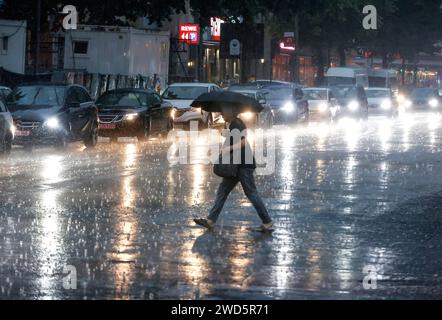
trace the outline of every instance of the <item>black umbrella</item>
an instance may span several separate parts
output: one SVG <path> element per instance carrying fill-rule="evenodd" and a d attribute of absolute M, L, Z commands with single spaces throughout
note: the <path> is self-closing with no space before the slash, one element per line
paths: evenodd
<path fill-rule="evenodd" d="M 191 103 L 192 107 L 200 108 L 205 111 L 210 112 L 223 112 L 224 108 L 229 107 L 233 107 L 238 113 L 249 112 L 259 113 L 263 110 L 263 106 L 255 99 L 239 93 L 231 91 L 217 91 L 215 92 L 205 93 L 201 95 Z"/>

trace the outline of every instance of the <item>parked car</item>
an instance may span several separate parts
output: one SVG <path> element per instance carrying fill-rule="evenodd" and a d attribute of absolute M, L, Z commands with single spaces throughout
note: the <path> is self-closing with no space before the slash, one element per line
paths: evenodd
<path fill-rule="evenodd" d="M 83 141 L 87 147 L 93 147 L 96 145 L 98 136 L 98 123 L 97 108 L 95 104 L 85 88 L 78 85 L 56 84 L 36 84 L 22 85 L 14 89 L 12 93 L 7 96 L 7 105 L 12 114 L 16 130 L 15 135 L 14 144 L 30 147 L 36 144 L 48 144 L 60 148 L 65 147 L 69 142 L 78 141 Z"/>
<path fill-rule="evenodd" d="M 300 85 L 292 82 L 283 81 L 279 80 L 261 79 L 259 79 L 251 83 L 258 85 L 262 88 L 269 86 L 279 86 L 277 85 L 285 86 L 289 86 L 294 88 L 297 87 L 301 87 Z"/>
<path fill-rule="evenodd" d="M 299 87 L 292 88 L 291 86 L 278 85 L 274 86 L 266 86 L 262 91 L 264 94 L 267 102 L 273 111 L 275 123 L 282 123 L 289 124 L 301 121 L 308 121 L 309 117 L 309 110 L 308 101 L 304 99 L 302 89 Z"/>
<path fill-rule="evenodd" d="M 103 94 L 95 101 L 98 108 L 99 126 L 99 136 L 111 137 L 111 141 L 115 141 L 119 136 L 135 136 L 140 140 L 146 140 L 152 132 L 167 132 L 173 128 L 173 108 L 171 104 L 162 100 L 159 94 L 153 90 L 137 89 L 117 89 L 108 91 Z"/>
<path fill-rule="evenodd" d="M 379 113 L 386 114 L 392 116 L 398 115 L 399 111 L 399 105 L 397 99 L 394 94 L 392 90 L 388 88 L 369 88 L 365 90 L 367 98 L 368 103 L 369 113 Z"/>
<path fill-rule="evenodd" d="M 4 99 L 0 97 L 0 155 L 4 154 L 8 154 L 11 150 L 14 137 L 14 129 L 13 120 L 11 115 L 5 103 L 4 104 Z"/>
<path fill-rule="evenodd" d="M 236 87 L 229 91 L 233 91 L 253 98 L 257 100 L 264 108 L 260 113 L 256 113 L 248 112 L 240 114 L 239 116 L 246 124 L 248 128 L 254 127 L 258 127 L 271 128 L 273 125 L 273 112 L 266 100 L 263 92 L 259 90 L 251 90 L 243 89 Z"/>
<path fill-rule="evenodd" d="M 414 109 L 429 110 L 439 110 L 442 106 L 442 96 L 439 95 L 439 90 L 432 88 L 415 88 L 411 93 L 409 97 L 409 101 L 408 105 Z"/>
<path fill-rule="evenodd" d="M 348 117 L 362 119 L 368 119 L 368 102 L 364 87 L 360 85 L 354 85 L 352 86 L 335 86 L 330 88 L 332 96 L 333 101 L 337 101 L 337 117 Z"/>
<path fill-rule="evenodd" d="M 225 88 L 225 90 L 231 91 L 244 90 L 259 90 L 263 87 L 262 86 L 254 82 L 250 82 L 252 83 L 244 83 L 232 84 Z"/>
<path fill-rule="evenodd" d="M 0 98 L 6 99 L 6 98 L 12 91 L 9 87 L 1 86 L 0 87 Z"/>
<path fill-rule="evenodd" d="M 302 89 L 304 94 L 304 99 L 308 100 L 309 112 L 309 118 L 333 120 L 337 115 L 337 108 L 336 104 L 332 98 L 331 90 L 327 88 L 313 87 Z"/>
<path fill-rule="evenodd" d="M 211 83 L 176 83 L 171 85 L 163 92 L 162 97 L 164 100 L 172 104 L 175 109 L 174 123 L 177 127 L 184 126 L 182 127 L 188 126 L 190 121 L 198 121 L 200 125 L 207 127 L 211 127 L 214 122 L 215 118 L 219 118 L 220 115 L 216 115 L 203 111 L 199 108 L 194 108 L 190 106 L 193 101 L 203 93 L 223 90 L 218 86 Z"/>

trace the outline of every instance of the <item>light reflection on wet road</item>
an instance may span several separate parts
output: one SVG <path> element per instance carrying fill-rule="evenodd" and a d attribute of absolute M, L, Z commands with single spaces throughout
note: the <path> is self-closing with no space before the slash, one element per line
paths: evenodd
<path fill-rule="evenodd" d="M 274 175 L 257 177 L 257 185 L 277 225 L 273 235 L 256 234 L 249 229 L 260 222 L 239 187 L 230 197 L 216 229 L 208 233 L 192 224 L 192 217 L 208 214 L 219 179 L 213 175 L 211 166 L 203 164 L 187 165 L 170 165 L 166 157 L 169 144 L 162 139 L 154 139 L 142 144 L 129 140 L 115 144 L 103 142 L 93 151 L 76 144 L 62 152 L 42 147 L 29 154 L 17 148 L 8 159 L 0 159 L 0 298 L 89 298 L 128 299 L 201 298 L 442 298 L 442 231 L 442 168 L 441 157 L 442 117 L 436 114 L 405 115 L 393 120 L 381 117 L 371 117 L 367 123 L 311 124 L 307 127 L 277 127 L 276 171 Z M 63 267 L 67 265 L 76 266 L 79 285 L 76 290 L 63 289 Z M 363 267 L 373 265 L 378 271 L 377 289 L 363 289 Z"/>

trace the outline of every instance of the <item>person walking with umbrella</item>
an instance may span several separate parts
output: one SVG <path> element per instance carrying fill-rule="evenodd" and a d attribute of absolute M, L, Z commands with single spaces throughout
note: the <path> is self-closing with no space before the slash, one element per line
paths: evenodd
<path fill-rule="evenodd" d="M 254 207 L 262 221 L 261 226 L 256 230 L 261 232 L 272 231 L 273 223 L 261 198 L 256 187 L 253 174 L 256 167 L 256 163 L 246 136 L 246 126 L 242 120 L 237 115 L 245 111 L 260 112 L 263 108 L 256 100 L 234 92 L 224 91 L 204 94 L 197 98 L 192 104 L 192 106 L 197 106 L 208 112 L 221 112 L 224 119 L 229 125 L 230 134 L 223 147 L 221 152 L 220 163 L 224 155 L 228 154 L 231 160 L 235 152 L 240 152 L 240 163 L 236 164 L 227 164 L 215 165 L 214 172 L 224 178 L 218 188 L 216 195 L 215 203 L 207 218 L 199 218 L 193 219 L 195 223 L 206 228 L 211 229 L 214 227 L 228 196 L 238 183 L 240 183 L 246 195 Z M 240 139 L 233 139 L 233 135 L 241 132 Z M 223 168 L 228 170 L 218 169 Z"/>

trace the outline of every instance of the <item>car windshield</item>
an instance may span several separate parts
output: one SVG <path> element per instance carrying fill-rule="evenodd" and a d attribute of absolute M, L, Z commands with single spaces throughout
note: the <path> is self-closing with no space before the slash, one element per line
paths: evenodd
<path fill-rule="evenodd" d="M 163 98 L 165 99 L 180 100 L 193 100 L 200 96 L 201 94 L 206 93 L 208 92 L 208 88 L 203 86 L 172 86 L 174 87 L 169 87 L 163 94 Z"/>
<path fill-rule="evenodd" d="M 345 77 L 328 76 L 327 78 L 327 82 L 328 86 L 341 85 L 350 85 L 355 84 L 355 78 Z"/>
<path fill-rule="evenodd" d="M 108 92 L 99 97 L 96 103 L 98 106 L 115 107 L 121 107 L 121 106 L 138 108 L 140 107 L 147 106 L 148 101 L 147 94 L 138 92 Z"/>
<path fill-rule="evenodd" d="M 306 89 L 308 90 L 303 90 L 304 96 L 305 99 L 310 100 L 326 100 L 328 99 L 327 94 L 327 90 L 321 89 Z"/>
<path fill-rule="evenodd" d="M 351 87 L 335 87 L 331 89 L 334 98 L 343 99 L 352 98 L 356 97 L 356 89 Z"/>
<path fill-rule="evenodd" d="M 370 90 L 366 90 L 366 96 L 369 98 L 385 98 L 390 96 L 390 94 L 388 90 L 376 90 L 368 89 Z"/>
<path fill-rule="evenodd" d="M 276 87 L 272 88 L 267 88 L 267 89 L 263 91 L 267 100 L 280 100 L 291 99 L 293 96 L 293 89 L 287 87 L 283 87 L 279 88 Z"/>
<path fill-rule="evenodd" d="M 431 96 L 433 94 L 433 90 L 430 88 L 420 88 L 412 91 L 411 95 L 414 97 L 424 97 Z"/>
<path fill-rule="evenodd" d="M 249 90 L 247 89 L 253 90 L 258 88 L 258 85 L 256 84 L 232 84 L 234 85 L 230 85 L 228 88 L 229 91 L 234 91 Z"/>
<path fill-rule="evenodd" d="M 65 94 L 65 87 L 61 86 L 25 86 L 16 88 L 7 98 L 8 105 L 34 106 L 45 106 L 45 105 L 49 106 L 60 105 L 63 103 Z"/>
<path fill-rule="evenodd" d="M 236 91 L 239 93 L 244 95 L 255 99 L 255 94 L 250 92 L 246 92 Z"/>

